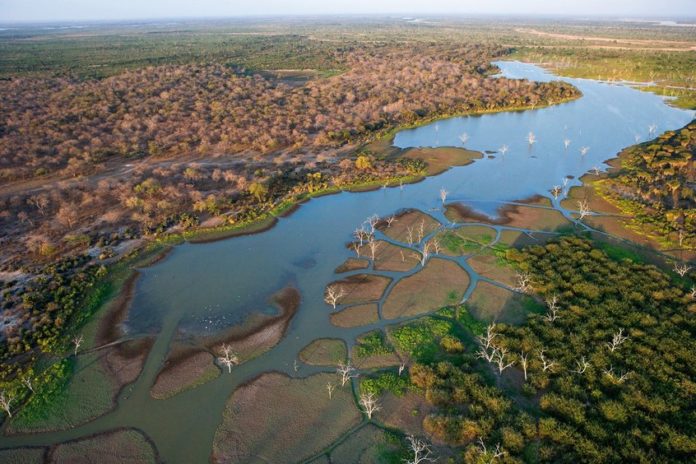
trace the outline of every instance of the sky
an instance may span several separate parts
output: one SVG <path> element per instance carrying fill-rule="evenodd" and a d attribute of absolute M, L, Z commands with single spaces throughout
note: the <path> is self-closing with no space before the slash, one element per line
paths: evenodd
<path fill-rule="evenodd" d="M 228 17 L 270 15 L 374 14 L 474 14 L 612 16 L 627 18 L 670 17 L 693 17 L 696 13 L 696 0 L 466 0 L 211 0 L 0 0 L 0 22 L 30 21 L 107 20 L 197 17 Z"/>

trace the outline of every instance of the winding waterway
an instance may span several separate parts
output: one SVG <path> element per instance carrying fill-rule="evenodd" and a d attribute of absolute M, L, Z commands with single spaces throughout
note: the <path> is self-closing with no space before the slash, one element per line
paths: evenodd
<path fill-rule="evenodd" d="M 570 176 L 569 186 L 578 183 L 577 178 L 617 154 L 622 148 L 649 138 L 649 126 L 656 124 L 658 133 L 681 127 L 693 118 L 693 112 L 671 108 L 659 97 L 624 86 L 579 79 L 564 79 L 584 92 L 580 100 L 542 109 L 453 118 L 397 133 L 394 143 L 400 147 L 459 146 L 492 153 L 468 166 L 454 168 L 416 184 L 361 193 L 342 193 L 313 200 L 264 233 L 204 244 L 186 244 L 176 247 L 166 260 L 141 271 L 126 326 L 129 336 L 157 333 L 156 341 L 138 381 L 123 391 L 116 410 L 89 423 L 67 431 L 0 438 L 0 447 L 51 444 L 121 427 L 136 427 L 155 442 L 163 460 L 169 463 L 207 462 L 210 455 L 213 437 L 227 399 L 237 386 L 264 371 L 275 370 L 299 377 L 327 369 L 300 364 L 296 372 L 293 366 L 299 351 L 315 338 L 342 338 L 351 346 L 358 334 L 396 322 L 386 321 L 354 329 L 337 328 L 329 323 L 330 307 L 323 302 L 324 287 L 335 278 L 334 269 L 353 253 L 344 246 L 352 239 L 351 232 L 373 213 L 384 217 L 405 208 L 418 208 L 446 224 L 438 192 L 443 187 L 450 192 L 449 200 L 465 202 L 478 211 L 493 215 L 502 204 L 539 195 L 549 196 L 549 190 Z M 149 390 L 174 336 L 181 330 L 213 333 L 243 320 L 249 313 L 272 310 L 265 305 L 270 295 L 290 284 L 301 291 L 302 303 L 282 342 L 270 351 L 201 386 L 165 400 L 153 400 Z M 533 65 L 514 62 L 499 62 L 504 77 L 549 81 L 556 77 Z M 456 261 L 472 275 L 469 293 L 479 278 L 463 259 Z M 528 143 L 529 132 L 535 133 L 536 143 Z M 498 152 L 504 144 L 509 148 L 505 154 Z M 581 147 L 588 147 L 587 154 L 580 154 Z M 564 139 L 571 140 L 566 149 Z"/>

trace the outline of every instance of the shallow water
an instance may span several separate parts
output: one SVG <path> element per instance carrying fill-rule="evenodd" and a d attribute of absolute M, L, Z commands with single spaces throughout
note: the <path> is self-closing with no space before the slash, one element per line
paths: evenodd
<path fill-rule="evenodd" d="M 357 334 L 388 324 L 384 321 L 369 327 L 342 329 L 329 324 L 330 307 L 323 302 L 324 287 L 337 276 L 332 271 L 352 254 L 345 246 L 354 230 L 370 214 L 385 216 L 404 208 L 418 208 L 445 223 L 438 191 L 444 186 L 450 193 L 448 200 L 464 200 L 477 210 L 491 214 L 503 203 L 541 194 L 547 196 L 550 189 L 569 175 L 576 179 L 632 143 L 637 136 L 646 141 L 650 124 L 657 124 L 657 133 L 683 126 L 692 119 L 694 113 L 668 107 L 661 98 L 623 86 L 566 78 L 583 92 L 581 100 L 543 109 L 448 119 L 396 134 L 395 145 L 402 147 L 429 146 L 462 146 L 460 135 L 467 133 L 466 149 L 497 151 L 504 144 L 510 148 L 505 155 L 498 153 L 415 184 L 363 193 L 340 193 L 311 201 L 264 233 L 200 245 L 186 244 L 176 247 L 167 259 L 141 272 L 126 327 L 130 335 L 157 333 L 157 340 L 139 380 L 123 392 L 118 409 L 86 425 L 68 431 L 0 439 L 0 446 L 53 443 L 119 427 L 138 427 L 155 441 L 163 459 L 170 463 L 206 462 L 225 401 L 239 384 L 266 370 L 279 370 L 295 376 L 306 376 L 322 368 L 301 365 L 296 373 L 292 367 L 299 351 L 316 337 L 343 337 L 350 345 Z M 177 331 L 214 332 L 239 322 L 254 311 L 274 311 L 266 304 L 269 296 L 286 285 L 294 285 L 301 291 L 302 304 L 282 342 L 273 350 L 200 387 L 166 400 L 154 400 L 148 395 L 150 387 Z M 503 61 L 499 65 L 506 77 L 548 80 L 555 78 L 534 65 Z M 531 130 L 539 140 L 531 146 L 526 139 Z M 473 271 L 469 293 L 478 280 Z M 578 152 L 582 146 L 590 147 L 586 156 Z M 564 137 L 572 141 L 567 151 L 563 145 Z M 470 271 L 464 260 L 456 260 Z M 572 179 L 567 186 L 579 183 Z"/>

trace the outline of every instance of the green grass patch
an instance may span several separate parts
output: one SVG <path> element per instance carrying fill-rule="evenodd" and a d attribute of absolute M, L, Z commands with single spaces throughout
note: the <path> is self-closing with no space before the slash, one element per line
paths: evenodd
<path fill-rule="evenodd" d="M 355 347 L 355 352 L 358 358 L 365 358 L 373 356 L 384 355 L 393 353 L 394 349 L 386 342 L 384 335 L 382 331 L 377 330 L 368 333 L 358 339 L 357 345 Z"/>
<path fill-rule="evenodd" d="M 397 373 L 389 371 L 373 377 L 368 377 L 363 379 L 360 384 L 361 391 L 367 393 L 372 393 L 378 396 L 385 392 L 390 392 L 397 396 L 401 396 L 412 386 L 407 375 L 405 374 L 401 376 L 397 375 Z"/>

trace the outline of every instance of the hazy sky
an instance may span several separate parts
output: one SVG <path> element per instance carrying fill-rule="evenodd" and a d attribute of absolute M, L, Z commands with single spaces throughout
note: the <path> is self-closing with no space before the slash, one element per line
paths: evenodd
<path fill-rule="evenodd" d="M 188 17 L 222 17 L 256 15 L 300 15 L 348 13 L 352 14 L 371 13 L 393 13 L 516 14 L 608 15 L 626 17 L 669 16 L 696 16 L 696 0 L 486 0 L 234 0 L 0 0 L 0 22 L 18 21 L 75 20 L 101 20 Z"/>

